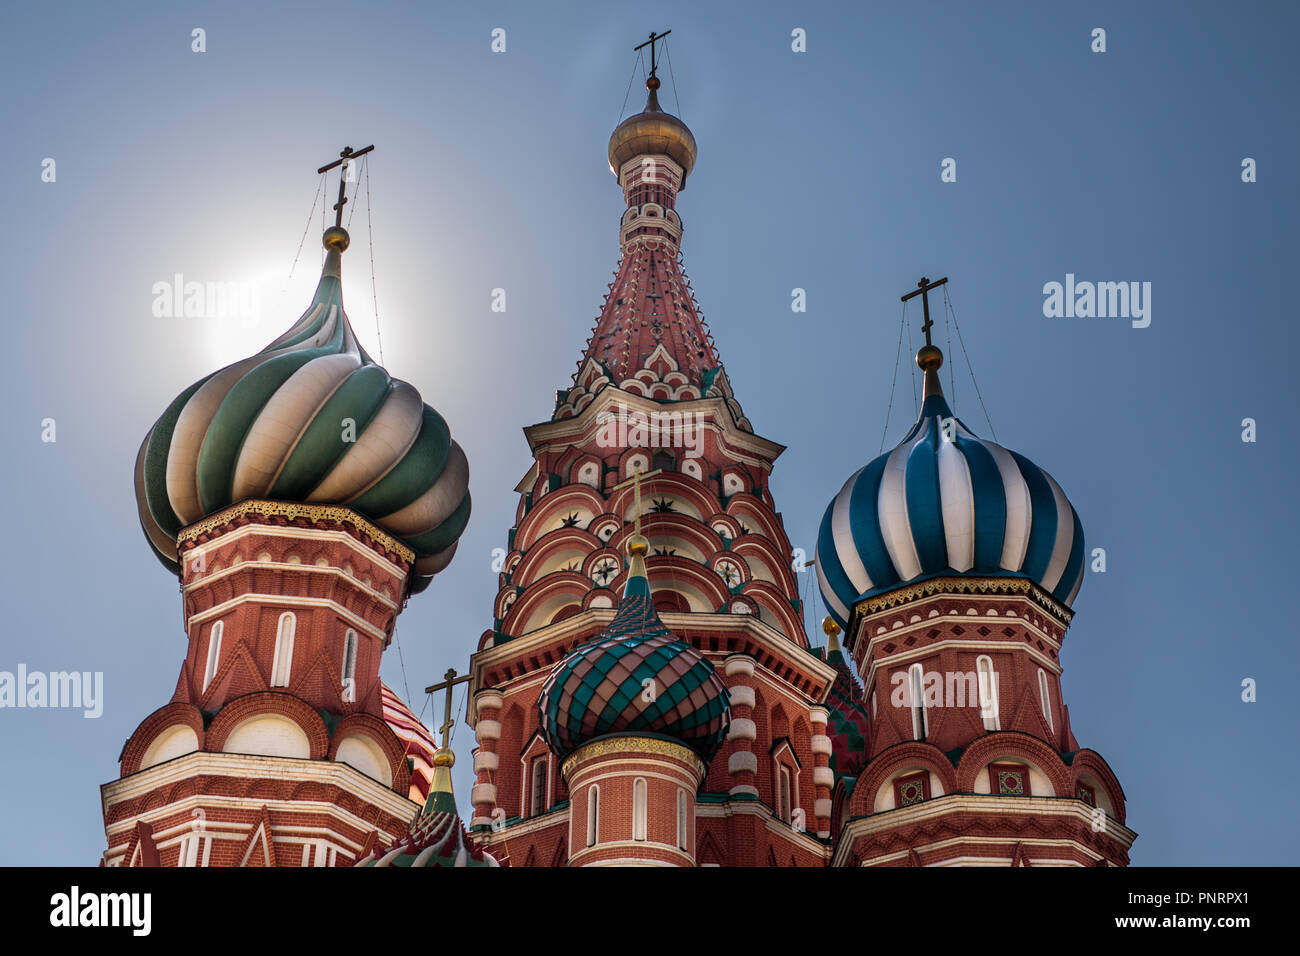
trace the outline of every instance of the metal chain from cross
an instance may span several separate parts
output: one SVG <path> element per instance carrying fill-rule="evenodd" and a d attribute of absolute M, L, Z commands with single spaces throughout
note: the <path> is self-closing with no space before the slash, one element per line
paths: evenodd
<path fill-rule="evenodd" d="M 928 292 L 947 283 L 949 278 L 945 277 L 932 283 L 924 275 L 918 283 L 917 289 L 901 297 L 900 301 L 904 303 L 918 295 L 922 295 L 923 301 L 924 322 L 921 330 L 925 333 L 926 346 L 932 346 L 930 330 L 933 325 L 930 315 L 928 301 Z"/>
<path fill-rule="evenodd" d="M 336 213 L 335 228 L 341 228 L 343 208 L 348 201 L 345 195 L 345 189 L 347 178 L 347 169 L 352 161 L 370 152 L 376 147 L 372 144 L 364 149 L 354 152 L 350 146 L 345 146 L 340 153 L 341 158 L 317 169 L 318 174 L 323 174 L 339 166 L 343 167 L 340 176 L 338 200 L 333 207 Z"/>
<path fill-rule="evenodd" d="M 657 65 L 656 56 L 656 48 L 655 44 L 671 33 L 671 29 L 661 34 L 658 34 L 652 31 L 647 41 L 642 43 L 634 48 L 634 52 L 638 52 L 648 45 L 651 50 L 651 69 L 648 77 L 657 79 L 656 74 Z"/>
<path fill-rule="evenodd" d="M 662 469 L 655 469 L 648 472 L 638 468 L 631 477 L 615 485 L 612 490 L 616 491 L 633 484 L 634 490 L 634 507 L 633 522 L 635 535 L 641 535 L 641 484 L 643 480 L 654 478 L 662 473 Z"/>
<path fill-rule="evenodd" d="M 449 668 L 445 675 L 444 681 L 425 687 L 426 694 L 434 694 L 441 690 L 446 690 L 445 713 L 444 721 L 439 730 L 441 737 L 441 748 L 449 749 L 450 731 L 454 724 L 452 713 L 453 703 L 453 690 L 456 685 L 470 681 L 472 675 L 467 674 L 458 677 L 455 668 Z"/>

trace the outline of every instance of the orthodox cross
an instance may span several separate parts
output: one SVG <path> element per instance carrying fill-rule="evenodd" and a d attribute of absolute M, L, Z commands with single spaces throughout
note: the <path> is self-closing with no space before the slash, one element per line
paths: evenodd
<path fill-rule="evenodd" d="M 948 281 L 947 276 L 932 283 L 926 277 L 922 277 L 916 290 L 902 296 L 900 301 L 905 302 L 918 295 L 923 297 L 924 320 L 922 331 L 924 332 L 927 346 L 932 345 L 930 331 L 933 325 L 930 315 L 928 303 L 928 291 L 943 285 Z"/>
<path fill-rule="evenodd" d="M 656 76 L 656 49 L 655 44 L 671 33 L 671 29 L 661 34 L 658 34 L 652 31 L 647 41 L 642 43 L 634 48 L 635 53 L 647 46 L 651 47 L 651 69 L 649 74 L 652 78 Z"/>
<path fill-rule="evenodd" d="M 354 152 L 350 146 L 346 146 L 340 153 L 340 159 L 321 167 L 317 171 L 319 175 L 339 166 L 343 167 L 340 176 L 338 202 L 332 207 L 336 212 L 335 227 L 341 227 L 343 207 L 348 201 L 345 195 L 345 186 L 347 179 L 347 168 L 353 160 L 370 152 L 375 148 L 373 144 L 359 151 Z"/>
<path fill-rule="evenodd" d="M 468 674 L 458 677 L 455 668 L 450 668 L 444 676 L 444 681 L 425 688 L 427 695 L 446 689 L 445 716 L 444 721 L 439 730 L 442 736 L 441 743 L 442 748 L 449 748 L 449 733 L 454 724 L 452 714 L 454 685 L 470 681 L 472 676 Z"/>

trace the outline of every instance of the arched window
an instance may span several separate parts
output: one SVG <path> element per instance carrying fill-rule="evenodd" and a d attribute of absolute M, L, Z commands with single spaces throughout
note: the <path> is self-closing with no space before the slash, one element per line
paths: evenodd
<path fill-rule="evenodd" d="M 984 729 L 990 731 L 1000 730 L 1000 723 L 997 678 L 991 658 L 986 655 L 977 657 L 978 698 Z"/>
<path fill-rule="evenodd" d="M 928 733 L 928 715 L 926 711 L 924 695 L 924 673 L 921 663 L 914 663 L 909 670 L 909 676 L 913 730 L 914 740 L 925 740 Z"/>
<path fill-rule="evenodd" d="M 205 692 L 216 673 L 219 665 L 221 643 L 224 626 L 224 621 L 217 621 L 212 627 L 209 636 L 208 650 L 206 666 L 202 688 Z"/>
<path fill-rule="evenodd" d="M 645 778 L 638 778 L 634 781 L 633 808 L 633 839 L 637 841 L 645 841 L 647 837 L 647 784 Z"/>
<path fill-rule="evenodd" d="M 1050 693 L 1047 677 L 1043 669 L 1039 667 L 1038 672 L 1038 679 L 1042 712 L 1049 729 L 1054 733 L 1054 726 L 1052 715 Z"/>
<path fill-rule="evenodd" d="M 677 798 L 677 847 L 685 852 L 688 848 L 687 843 L 688 839 L 687 794 L 685 790 L 679 790 Z"/>
<path fill-rule="evenodd" d="M 296 621 L 295 615 L 291 612 L 286 612 L 279 617 L 272 672 L 271 687 L 289 687 L 292 662 Z"/>
<path fill-rule="evenodd" d="M 789 768 L 782 764 L 779 771 L 778 811 L 782 820 L 788 823 L 792 821 L 791 778 Z"/>
<path fill-rule="evenodd" d="M 592 785 L 588 792 L 587 821 L 587 836 L 586 845 L 590 847 L 595 845 L 598 841 L 599 791 L 599 785 Z"/>
<path fill-rule="evenodd" d="M 542 814 L 546 808 L 547 757 L 539 757 L 533 760 L 531 771 L 531 783 L 530 816 L 537 816 Z"/>
<path fill-rule="evenodd" d="M 343 701 L 352 703 L 356 699 L 355 676 L 358 638 L 356 631 L 351 629 L 346 632 L 341 681 L 343 688 Z"/>

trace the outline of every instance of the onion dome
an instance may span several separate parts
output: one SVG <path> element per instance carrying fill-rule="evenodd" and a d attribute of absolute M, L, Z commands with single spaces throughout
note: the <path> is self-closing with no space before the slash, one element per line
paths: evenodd
<path fill-rule="evenodd" d="M 410 590 L 419 591 L 450 562 L 470 512 L 467 460 L 442 418 L 409 383 L 393 378 L 359 346 L 343 308 L 340 277 L 341 255 L 349 243 L 347 232 L 336 225 L 325 232 L 326 260 L 311 306 L 291 328 L 255 355 L 232 364 L 191 385 L 174 400 L 147 434 L 136 459 L 135 484 L 140 520 L 150 544 L 166 566 L 177 572 L 176 535 L 182 528 L 240 500 L 258 499 L 346 506 L 395 536 L 416 553 Z"/>
<path fill-rule="evenodd" d="M 451 867 L 498 867 L 498 860 L 470 840 L 456 809 L 449 772 L 455 761 L 454 752 L 443 746 L 434 753 L 434 775 L 432 788 L 423 809 L 412 823 L 407 834 L 385 850 L 370 854 L 358 862 L 356 866 Z"/>
<path fill-rule="evenodd" d="M 850 670 L 838 640 L 841 628 L 832 617 L 827 616 L 821 624 L 827 637 L 826 660 L 835 670 L 836 674 L 825 703 L 828 712 L 827 735 L 831 741 L 830 766 L 836 777 L 858 775 L 865 765 L 867 749 L 868 718 L 862 690 Z"/>
<path fill-rule="evenodd" d="M 411 786 L 408 797 L 414 802 L 423 804 L 430 794 L 434 772 L 434 758 L 438 745 L 432 734 L 403 700 L 386 684 L 381 681 L 382 718 L 402 743 L 408 760 L 411 765 Z"/>
<path fill-rule="evenodd" d="M 658 102 L 657 91 L 660 85 L 658 78 L 652 75 L 646 83 L 649 92 L 645 109 L 621 122 L 611 135 L 608 147 L 608 159 L 611 170 L 617 175 L 622 165 L 635 157 L 662 154 L 668 156 L 683 168 L 682 188 L 695 163 L 697 152 L 696 142 L 689 128 L 677 117 L 662 110 Z"/>
<path fill-rule="evenodd" d="M 900 444 L 851 476 L 827 508 L 818 534 L 816 560 L 820 589 L 832 616 L 845 627 L 858 600 L 935 576 L 1026 577 L 1063 604 L 1071 605 L 1081 585 L 1084 571 L 1084 537 L 1080 520 L 1060 486 L 1050 475 L 1023 456 L 975 435 L 952 413 L 942 393 L 937 372 L 943 360 L 940 349 L 928 344 L 916 354 L 925 376 L 924 400 L 919 419 Z"/>
<path fill-rule="evenodd" d="M 589 741 L 604 735 L 645 733 L 670 737 L 690 747 L 708 761 L 725 739 L 730 720 L 729 695 L 713 665 L 691 645 L 675 637 L 661 622 L 655 610 L 644 564 L 649 542 L 638 534 L 629 539 L 630 570 L 624 593 L 614 620 L 598 637 L 579 646 L 552 669 L 542 687 L 538 701 L 541 728 L 553 752 L 562 757 Z"/>

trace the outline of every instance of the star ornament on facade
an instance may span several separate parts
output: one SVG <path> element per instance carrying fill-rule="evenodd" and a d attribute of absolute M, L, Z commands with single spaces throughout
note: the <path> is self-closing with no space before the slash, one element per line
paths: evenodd
<path fill-rule="evenodd" d="M 606 584 L 612 578 L 616 576 L 618 572 L 617 563 L 613 558 L 606 557 L 599 560 L 593 569 L 592 574 L 593 579 L 598 583 L 602 585 Z"/>

